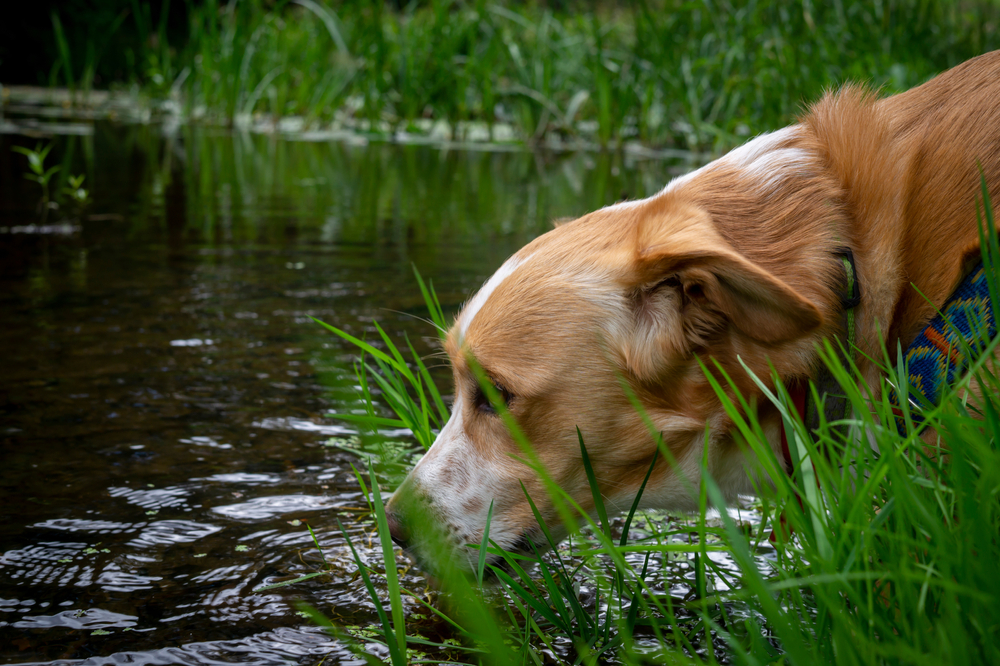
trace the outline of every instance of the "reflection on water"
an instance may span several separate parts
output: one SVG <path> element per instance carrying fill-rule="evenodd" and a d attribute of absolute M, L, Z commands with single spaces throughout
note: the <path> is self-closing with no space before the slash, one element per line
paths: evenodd
<path fill-rule="evenodd" d="M 93 136 L 58 138 L 52 156 L 67 173 L 85 173 L 94 198 L 88 209 L 55 211 L 44 228 L 35 220 L 36 186 L 20 177 L 22 161 L 9 147 L 35 144 L 26 137 L 0 136 L 0 419 L 0 506 L 0 661 L 7 663 L 309 663 L 362 663 L 295 612 L 302 600 L 347 624 L 367 624 L 376 618 L 335 521 L 342 520 L 367 561 L 378 562 L 364 502 L 350 466 L 357 458 L 322 443 L 354 430 L 323 415 L 357 405 L 350 350 L 310 320 L 321 317 L 359 336 L 373 335 L 372 318 L 430 352 L 422 302 L 410 266 L 432 279 L 446 308 L 453 311 L 507 256 L 559 218 L 579 214 L 625 197 L 644 196 L 659 188 L 680 165 L 624 162 L 620 156 L 440 151 L 434 148 L 296 142 L 192 130 L 164 137 L 157 127 L 97 125 Z M 318 568 L 318 556 L 301 520 L 312 525 L 334 573 L 328 578 L 254 594 L 253 589 Z M 426 583 L 412 570 L 402 582 L 413 590 Z"/>

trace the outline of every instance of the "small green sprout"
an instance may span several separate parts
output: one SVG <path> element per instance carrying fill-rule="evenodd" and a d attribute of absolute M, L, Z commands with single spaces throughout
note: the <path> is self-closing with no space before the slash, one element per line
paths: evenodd
<path fill-rule="evenodd" d="M 72 175 L 68 176 L 68 184 L 62 188 L 62 193 L 79 206 L 83 206 L 89 202 L 89 194 L 88 190 L 82 187 L 85 176 L 83 173 L 78 175 Z"/>
<path fill-rule="evenodd" d="M 44 162 L 52 148 L 52 143 L 44 147 L 38 142 L 33 150 L 20 146 L 14 146 L 11 150 L 27 156 L 30 172 L 23 175 L 26 179 L 38 183 L 42 189 L 42 198 L 39 205 L 43 211 L 47 211 L 50 202 L 49 183 L 52 177 L 62 168 L 58 165 L 46 169 Z"/>

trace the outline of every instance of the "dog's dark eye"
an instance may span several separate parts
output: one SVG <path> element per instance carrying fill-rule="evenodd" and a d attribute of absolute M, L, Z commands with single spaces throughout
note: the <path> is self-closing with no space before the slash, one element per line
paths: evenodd
<path fill-rule="evenodd" d="M 488 414 L 496 414 L 496 411 L 490 401 L 481 387 L 477 386 L 475 392 L 474 405 L 477 411 Z M 513 394 L 503 387 L 495 383 L 492 384 L 495 391 L 499 394 L 504 406 L 509 408 L 511 402 L 513 398 Z"/>

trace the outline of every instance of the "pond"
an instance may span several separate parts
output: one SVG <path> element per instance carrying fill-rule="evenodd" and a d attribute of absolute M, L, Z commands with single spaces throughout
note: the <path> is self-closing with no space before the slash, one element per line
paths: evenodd
<path fill-rule="evenodd" d="M 39 224 L 37 185 L 22 178 L 26 161 L 10 148 L 37 142 L 24 134 L 0 134 L 0 312 L 3 359 L 0 371 L 0 505 L 0 663 L 362 663 L 296 611 L 304 601 L 346 625 L 367 625 L 377 619 L 336 522 L 341 519 L 369 562 L 380 560 L 366 503 L 351 468 L 364 461 L 329 444 L 355 432 L 327 414 L 356 405 L 355 352 L 311 320 L 318 317 L 360 337 L 375 335 L 374 319 L 397 336 L 408 335 L 422 355 L 436 351 L 413 268 L 432 280 L 447 312 L 453 312 L 513 252 L 562 217 L 575 216 L 621 199 L 647 196 L 691 165 L 594 152 L 557 154 L 495 149 L 461 150 L 349 140 L 315 141 L 198 128 L 95 122 L 71 136 L 56 136 L 48 164 L 63 164 L 62 174 L 85 174 L 91 200 L 81 211 L 66 201 Z M 334 575 L 259 593 L 256 588 L 317 569 L 321 561 L 304 524 L 312 525 Z M 428 583 L 412 568 L 403 579 L 409 589 L 425 589 Z"/>

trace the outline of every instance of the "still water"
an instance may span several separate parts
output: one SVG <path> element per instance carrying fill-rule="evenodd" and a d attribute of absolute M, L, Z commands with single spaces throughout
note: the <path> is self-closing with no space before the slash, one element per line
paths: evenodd
<path fill-rule="evenodd" d="M 366 505 L 350 466 L 361 460 L 328 444 L 354 431 L 327 414 L 357 405 L 352 351 L 310 319 L 315 316 L 361 337 L 374 335 L 373 319 L 431 355 L 433 335 L 411 267 L 432 280 L 447 310 L 453 312 L 511 253 L 562 217 L 578 215 L 620 199 L 649 195 L 690 164 L 628 160 L 620 155 L 444 150 L 436 147 L 290 140 L 201 129 L 96 124 L 88 135 L 55 138 L 48 164 L 63 164 L 62 174 L 85 174 L 92 201 L 81 210 L 66 202 L 42 223 L 36 207 L 41 189 L 22 177 L 26 162 L 11 146 L 33 147 L 37 140 L 13 133 L 0 139 L 0 663 L 361 663 L 347 649 L 297 614 L 296 603 L 307 602 L 345 625 L 365 625 L 377 619 L 336 522 L 339 517 L 371 563 L 379 560 Z M 314 529 L 334 575 L 258 594 L 253 589 L 320 567 L 306 523 Z M 402 583 L 411 590 L 427 587 L 419 572 L 410 569 Z"/>

